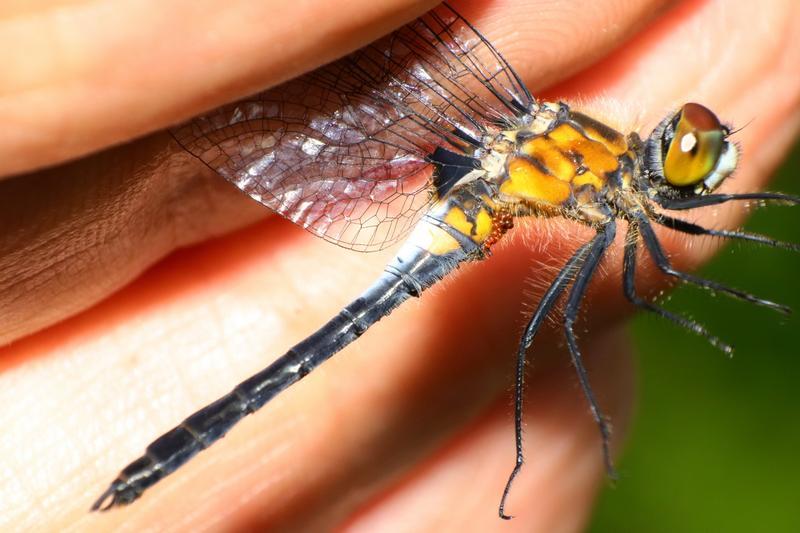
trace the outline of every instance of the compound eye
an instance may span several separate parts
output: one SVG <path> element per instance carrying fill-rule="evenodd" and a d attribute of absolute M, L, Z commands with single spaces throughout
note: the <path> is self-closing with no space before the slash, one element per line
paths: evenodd
<path fill-rule="evenodd" d="M 672 185 L 679 187 L 695 185 L 709 175 L 717 167 L 725 142 L 726 130 L 714 113 L 704 106 L 694 103 L 687 103 L 680 110 L 673 121 L 674 127 L 673 135 L 666 148 L 663 167 L 665 179 Z"/>

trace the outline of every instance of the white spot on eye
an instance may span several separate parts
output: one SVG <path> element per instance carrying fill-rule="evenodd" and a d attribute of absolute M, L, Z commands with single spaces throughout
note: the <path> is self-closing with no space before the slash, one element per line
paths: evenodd
<path fill-rule="evenodd" d="M 694 133 L 687 133 L 681 138 L 680 147 L 681 151 L 685 153 L 691 152 L 695 147 L 697 143 L 697 139 Z"/>

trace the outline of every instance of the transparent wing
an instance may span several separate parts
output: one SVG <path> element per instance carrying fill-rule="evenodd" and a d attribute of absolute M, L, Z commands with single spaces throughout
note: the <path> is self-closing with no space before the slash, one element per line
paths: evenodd
<path fill-rule="evenodd" d="M 178 143 L 251 197 L 312 232 L 343 247 L 364 251 L 383 249 L 406 234 L 433 199 L 445 192 L 458 172 L 441 172 L 443 163 L 434 156 L 438 148 L 469 156 L 474 155 L 485 135 L 514 123 L 518 116 L 529 111 L 535 103 L 513 70 L 481 35 L 446 4 L 380 40 L 344 58 L 294 80 L 196 118 L 171 130 Z"/>

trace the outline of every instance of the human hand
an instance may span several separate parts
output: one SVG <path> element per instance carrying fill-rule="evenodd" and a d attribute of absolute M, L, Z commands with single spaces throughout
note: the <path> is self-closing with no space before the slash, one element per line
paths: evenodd
<path fill-rule="evenodd" d="M 335 313 L 379 273 L 389 254 L 361 255 L 334 248 L 275 217 L 238 233 L 227 233 L 260 217 L 263 212 L 190 162 L 174 166 L 175 148 L 165 134 L 153 135 L 66 165 L 0 182 L 2 234 L 0 314 L 4 341 L 32 334 L 3 350 L 2 398 L 4 431 L 3 528 L 303 529 L 339 525 L 364 530 L 461 528 L 579 529 L 602 477 L 599 440 L 566 358 L 551 363 L 556 337 L 539 338 L 531 353 L 537 369 L 528 385 L 526 447 L 528 461 L 508 506 L 517 519 L 509 525 L 496 518 L 496 504 L 514 457 L 508 390 L 514 350 L 523 320 L 546 284 L 536 260 L 557 268 L 579 241 L 569 225 L 520 227 L 488 262 L 464 270 L 376 326 L 360 340 L 129 507 L 98 516 L 86 510 L 120 468 L 139 454 L 150 440 L 280 354 Z M 57 4 L 63 13 L 83 12 L 86 23 L 62 27 L 58 58 L 29 57 L 4 68 L 4 87 L 16 87 L 0 106 L 6 125 L 0 145 L 5 173 L 28 170 L 121 142 L 297 74 L 380 35 L 427 7 L 397 0 L 338 13 L 326 2 L 254 6 L 244 2 L 175 2 L 142 10 L 139 2 L 59 4 L 49 0 L 30 5 L 26 24 L 64 19 L 43 17 Z M 624 131 L 640 125 L 644 134 L 665 114 L 688 99 L 703 102 L 736 125 L 757 119 L 736 136 L 746 154 L 730 189 L 756 190 L 785 149 L 797 127 L 797 8 L 788 0 L 757 7 L 718 2 L 677 6 L 646 26 L 646 19 L 663 1 L 620 7 L 609 2 L 559 3 L 557 11 L 541 1 L 456 5 L 502 51 L 538 96 L 582 99 L 581 108 L 611 120 Z M 630 408 L 630 375 L 624 341 L 614 324 L 624 315 L 616 260 L 590 292 L 589 333 L 582 340 L 595 386 L 620 435 Z M 702 262 L 710 248 L 682 248 L 683 237 L 667 241 L 683 266 Z M 171 256 L 118 293 L 108 296 L 176 247 L 224 234 L 221 238 Z M 44 25 L 14 32 L 20 16 L 3 39 L 34 36 L 43 50 Z M 714 226 L 732 225 L 738 211 L 717 209 Z M 638 278 L 643 290 L 660 279 L 645 270 Z M 573 71 L 600 62 L 568 80 Z"/>

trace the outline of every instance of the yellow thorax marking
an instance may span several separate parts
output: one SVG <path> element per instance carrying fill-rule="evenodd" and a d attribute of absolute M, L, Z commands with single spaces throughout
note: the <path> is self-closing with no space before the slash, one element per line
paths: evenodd
<path fill-rule="evenodd" d="M 520 151 L 526 155 L 538 159 L 548 169 L 549 173 L 555 177 L 564 181 L 568 181 L 575 175 L 577 170 L 573 161 L 563 152 L 558 147 L 556 143 L 550 138 L 546 136 L 538 136 L 526 142 L 520 147 Z"/>
<path fill-rule="evenodd" d="M 587 117 L 579 115 L 578 119 L 581 129 L 569 123 L 562 123 L 547 134 L 536 136 L 522 142 L 519 147 L 519 156 L 511 157 L 508 163 L 508 178 L 500 187 L 500 192 L 520 200 L 557 205 L 569 199 L 572 188 L 587 185 L 599 190 L 605 185 L 608 175 L 619 168 L 619 156 L 627 152 L 628 147 L 625 138 L 620 134 Z"/>
<path fill-rule="evenodd" d="M 602 179 L 606 173 L 616 170 L 619 163 L 616 155 L 612 153 L 607 144 L 596 140 L 592 140 L 569 124 L 561 124 L 546 136 L 551 140 L 550 149 L 568 153 L 579 154 L 583 159 L 583 164 L 591 172 Z"/>
<path fill-rule="evenodd" d="M 532 202 L 541 202 L 555 205 L 564 202 L 570 195 L 570 184 L 544 172 L 529 160 L 515 156 L 508 164 L 508 179 L 501 184 L 500 192 L 511 197 Z"/>

